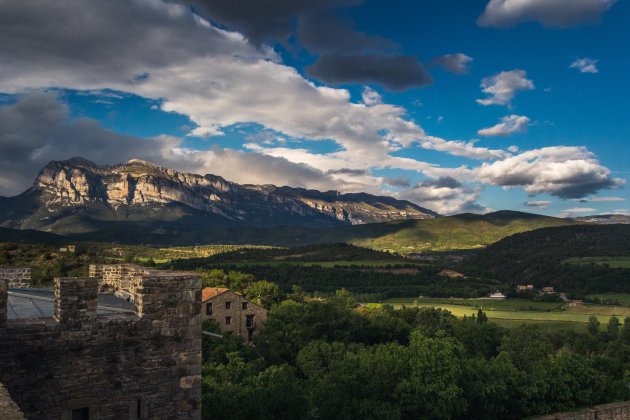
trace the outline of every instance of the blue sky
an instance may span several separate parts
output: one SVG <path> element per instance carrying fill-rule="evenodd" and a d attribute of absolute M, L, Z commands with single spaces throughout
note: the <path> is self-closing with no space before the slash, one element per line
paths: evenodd
<path fill-rule="evenodd" d="M 629 71 L 630 5 L 624 0 L 433 0 L 420 2 L 396 0 L 257 1 L 199 0 L 164 3 L 160 0 L 65 2 L 61 5 L 42 1 L 0 6 L 0 34 L 7 42 L 0 46 L 0 148 L 0 195 L 17 194 L 28 186 L 37 170 L 47 161 L 80 155 L 106 165 L 137 157 L 191 172 L 213 173 L 238 182 L 267 183 L 391 195 L 410 200 L 444 214 L 509 209 L 568 216 L 629 212 L 627 179 L 630 175 Z"/>

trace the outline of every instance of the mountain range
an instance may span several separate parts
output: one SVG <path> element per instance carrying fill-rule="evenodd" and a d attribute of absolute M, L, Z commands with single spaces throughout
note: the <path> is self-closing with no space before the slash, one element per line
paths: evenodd
<path fill-rule="evenodd" d="M 52 161 L 41 170 L 30 188 L 18 196 L 0 199 L 0 226 L 21 229 L 35 229 L 64 234 L 88 233 L 126 225 L 142 226 L 146 232 L 220 228 L 267 227 L 282 225 L 295 225 L 319 228 L 382 222 L 405 219 L 431 219 L 437 217 L 436 213 L 407 201 L 361 193 L 353 194 L 341 194 L 335 191 L 324 192 L 284 186 L 264 185 L 241 185 L 214 175 L 199 175 L 180 172 L 140 160 L 131 160 L 121 165 L 101 166 L 81 158 L 73 158 L 65 161 Z"/>

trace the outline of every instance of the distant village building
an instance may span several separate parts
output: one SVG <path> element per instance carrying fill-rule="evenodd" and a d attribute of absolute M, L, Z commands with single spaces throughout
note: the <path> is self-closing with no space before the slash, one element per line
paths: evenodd
<path fill-rule="evenodd" d="M 59 248 L 59 251 L 63 253 L 76 253 L 76 246 L 74 245 L 67 245 L 67 246 Z"/>
<path fill-rule="evenodd" d="M 516 288 L 517 293 L 525 292 L 534 290 L 534 286 L 531 284 L 527 284 L 529 285 L 517 285 Z"/>
<path fill-rule="evenodd" d="M 555 292 L 554 288 L 552 287 L 543 287 L 542 289 L 542 293 L 545 294 L 554 294 Z"/>
<path fill-rule="evenodd" d="M 267 318 L 267 310 L 261 306 L 249 300 L 243 295 L 225 288 L 204 288 L 202 292 L 202 315 L 203 319 L 214 319 L 218 324 L 222 331 L 235 334 L 247 339 L 247 341 L 251 341 L 256 331 Z"/>
<path fill-rule="evenodd" d="M 584 302 L 581 300 L 572 300 L 569 302 L 569 306 L 572 307 L 580 307 L 584 306 Z"/>
<path fill-rule="evenodd" d="M 498 291 L 495 291 L 497 292 L 491 294 L 489 297 L 491 299 L 502 300 L 506 299 L 506 295 Z"/>

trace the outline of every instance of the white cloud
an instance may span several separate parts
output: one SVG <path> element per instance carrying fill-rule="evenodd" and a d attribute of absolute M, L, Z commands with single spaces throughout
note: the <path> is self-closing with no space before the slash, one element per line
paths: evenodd
<path fill-rule="evenodd" d="M 522 90 L 530 90 L 534 89 L 534 85 L 532 81 L 526 78 L 527 74 L 524 70 L 514 70 L 510 71 L 504 71 L 500 73 L 483 79 L 481 84 L 482 90 L 489 97 L 485 99 L 477 99 L 477 103 L 487 106 L 490 105 L 510 105 L 517 91 Z"/>
<path fill-rule="evenodd" d="M 568 67 L 578 69 L 582 73 L 590 73 L 594 74 L 599 72 L 597 65 L 598 60 L 594 60 L 589 58 L 578 58 Z"/>
<path fill-rule="evenodd" d="M 609 10 L 618 0 L 490 0 L 478 21 L 479 26 L 489 26 L 502 28 L 511 27 L 523 22 L 536 21 L 547 27 L 566 27 L 580 24 L 597 22 L 605 12 Z"/>
<path fill-rule="evenodd" d="M 492 163 L 484 163 L 474 171 L 478 180 L 488 184 L 509 187 L 521 187 L 527 192 L 534 195 L 545 192 L 563 198 L 579 198 L 592 194 L 600 189 L 618 188 L 626 182 L 617 178 L 612 178 L 610 170 L 600 164 L 591 152 L 582 147 L 555 146 L 532 150 Z"/>
<path fill-rule="evenodd" d="M 626 199 L 621 197 L 609 197 L 604 196 L 600 197 L 588 197 L 579 199 L 576 201 L 585 202 L 615 202 L 626 201 Z"/>
<path fill-rule="evenodd" d="M 539 208 L 544 209 L 548 207 L 554 203 L 551 201 L 541 200 L 539 201 L 529 201 L 525 202 L 525 205 L 529 207 L 535 207 Z"/>
<path fill-rule="evenodd" d="M 363 103 L 369 106 L 377 105 L 382 103 L 382 98 L 380 94 L 371 88 L 367 86 L 365 86 L 362 93 L 362 97 Z"/>
<path fill-rule="evenodd" d="M 529 117 L 516 115 L 510 115 L 502 118 L 500 123 L 494 126 L 482 129 L 477 132 L 481 136 L 508 136 L 515 133 L 520 133 L 526 131 L 530 121 Z"/>
<path fill-rule="evenodd" d="M 450 177 L 437 178 L 439 179 L 425 181 L 407 190 L 396 195 L 397 197 L 411 201 L 425 204 L 429 208 L 441 214 L 453 214 L 467 212 L 481 213 L 489 211 L 489 209 L 477 203 L 482 190 L 478 187 L 469 187 Z"/>
<path fill-rule="evenodd" d="M 592 213 L 596 211 L 596 209 L 592 208 L 580 207 L 576 207 L 574 208 L 566 209 L 559 215 L 562 217 L 573 217 L 587 213 Z"/>
<path fill-rule="evenodd" d="M 196 137 L 201 137 L 206 138 L 214 136 L 221 136 L 225 134 L 216 126 L 205 127 L 203 126 L 199 126 L 192 130 L 188 135 Z"/>
<path fill-rule="evenodd" d="M 465 54 L 461 53 L 457 53 L 453 54 L 450 54 L 439 57 L 432 60 L 432 64 L 437 65 L 441 67 L 445 70 L 451 72 L 455 74 L 461 75 L 469 73 L 470 69 L 470 64 L 473 60 L 473 58 Z"/>

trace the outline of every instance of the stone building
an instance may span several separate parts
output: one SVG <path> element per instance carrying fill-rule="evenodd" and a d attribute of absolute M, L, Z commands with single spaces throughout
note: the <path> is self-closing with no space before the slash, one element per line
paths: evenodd
<path fill-rule="evenodd" d="M 267 310 L 261 306 L 256 304 L 245 298 L 242 294 L 234 292 L 226 288 L 204 288 L 202 294 L 202 317 L 205 319 L 214 319 L 218 324 L 222 331 L 239 335 L 250 342 L 257 330 L 267 317 Z"/>
<path fill-rule="evenodd" d="M 200 419 L 201 412 L 201 279 L 194 274 L 170 272 L 146 272 L 133 275 L 124 281 L 133 283 L 133 303 L 110 294 L 98 294 L 100 278 L 55 278 L 53 291 L 8 289 L 7 280 L 0 280 L 0 391 L 0 407 L 17 407 L 27 419 Z"/>

